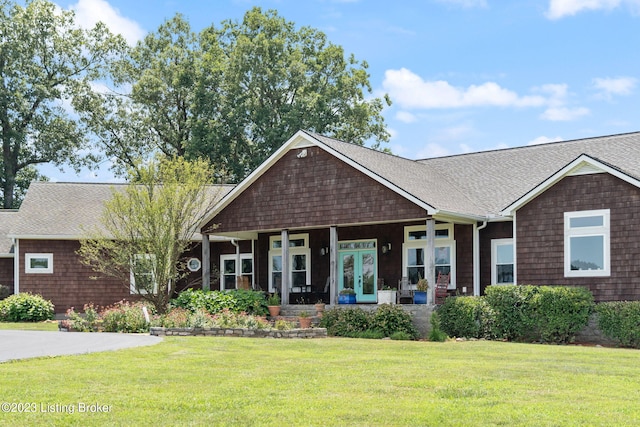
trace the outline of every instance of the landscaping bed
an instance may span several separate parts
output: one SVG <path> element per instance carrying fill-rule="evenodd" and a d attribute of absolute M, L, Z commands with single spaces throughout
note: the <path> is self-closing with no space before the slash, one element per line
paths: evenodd
<path fill-rule="evenodd" d="M 229 328 L 220 327 L 220 328 L 213 327 L 209 328 L 174 328 L 150 327 L 150 334 L 157 336 L 225 336 L 238 337 L 261 338 L 323 338 L 327 337 L 327 328 L 298 328 L 286 330 L 270 329 Z"/>

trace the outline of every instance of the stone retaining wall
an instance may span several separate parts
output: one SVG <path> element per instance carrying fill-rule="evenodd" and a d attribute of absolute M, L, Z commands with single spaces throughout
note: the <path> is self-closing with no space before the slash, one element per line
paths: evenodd
<path fill-rule="evenodd" d="M 264 330 L 236 328 L 171 328 L 153 327 L 149 329 L 151 335 L 160 336 L 221 336 L 240 337 L 263 338 L 323 338 L 327 337 L 327 332 L 325 328 L 312 328 L 284 330 Z"/>

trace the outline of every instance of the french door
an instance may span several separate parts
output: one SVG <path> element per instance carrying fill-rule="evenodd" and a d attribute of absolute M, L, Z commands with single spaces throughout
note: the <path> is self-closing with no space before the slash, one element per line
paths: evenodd
<path fill-rule="evenodd" d="M 339 290 L 350 288 L 355 291 L 357 302 L 376 302 L 377 298 L 376 291 L 377 276 L 376 259 L 376 250 L 350 250 L 348 251 L 339 251 Z"/>

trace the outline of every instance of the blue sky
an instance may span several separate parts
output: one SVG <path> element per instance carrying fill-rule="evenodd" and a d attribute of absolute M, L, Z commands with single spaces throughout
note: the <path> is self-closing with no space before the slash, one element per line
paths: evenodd
<path fill-rule="evenodd" d="M 388 93 L 394 104 L 383 112 L 392 137 L 389 146 L 395 154 L 414 159 L 638 131 L 640 62 L 640 0 L 397 0 L 266 0 L 262 1 L 228 0 L 57 0 L 62 9 L 75 9 L 80 24 L 90 26 L 100 18 L 113 30 L 123 34 L 132 44 L 178 12 L 186 16 L 194 29 L 198 30 L 226 19 L 241 20 L 244 13 L 253 6 L 277 10 L 280 15 L 299 26 L 310 26 L 325 32 L 329 40 L 369 64 L 370 81 L 376 95 Z M 105 167 L 96 173 L 60 173 L 57 169 L 42 167 L 41 171 L 56 181 L 108 181 L 113 179 Z"/>

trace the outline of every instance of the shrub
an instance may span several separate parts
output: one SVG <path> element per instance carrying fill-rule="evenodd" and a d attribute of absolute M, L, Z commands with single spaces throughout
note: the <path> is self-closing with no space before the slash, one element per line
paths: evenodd
<path fill-rule="evenodd" d="M 390 335 L 390 339 L 395 340 L 414 340 L 415 338 L 410 334 L 406 332 L 401 331 L 397 331 Z"/>
<path fill-rule="evenodd" d="M 535 340 L 535 329 L 536 329 L 533 299 L 539 291 L 539 287 L 532 286 L 512 285 L 507 286 L 491 286 L 486 289 L 486 301 L 493 311 L 492 335 L 498 338 L 503 338 L 508 340 L 527 341 Z"/>
<path fill-rule="evenodd" d="M 577 287 L 553 286 L 541 286 L 534 299 L 535 311 L 535 321 L 538 338 L 543 342 L 560 343 L 572 342 L 576 333 L 586 326 L 594 307 L 594 301 L 592 293 L 587 288 Z"/>
<path fill-rule="evenodd" d="M 621 346 L 633 348 L 640 348 L 640 301 L 625 301 L 623 302 L 607 302 L 599 303 L 596 307 L 596 311 L 598 315 L 598 327 L 607 337 L 619 341 Z"/>
<path fill-rule="evenodd" d="M 491 310 L 484 297 L 473 297 L 459 296 L 461 297 L 446 298 L 442 306 L 439 307 L 437 313 L 434 313 L 441 329 L 446 335 L 454 337 L 477 338 L 490 338 L 491 320 Z"/>
<path fill-rule="evenodd" d="M 370 323 L 370 329 L 381 331 L 385 337 L 389 337 L 398 332 L 405 333 L 415 339 L 417 338 L 419 334 L 412 322 L 411 315 L 398 306 L 389 304 L 380 304 L 374 314 Z"/>
<path fill-rule="evenodd" d="M 54 305 L 49 301 L 39 295 L 35 295 L 28 293 L 20 293 L 8 297 L 0 302 L 0 321 L 15 322 L 34 322 L 53 319 L 54 313 Z"/>
<path fill-rule="evenodd" d="M 320 323 L 320 327 L 326 328 L 329 335 L 338 336 L 352 337 L 368 329 L 372 318 L 371 314 L 358 307 L 356 308 L 350 308 L 340 309 L 336 308 L 325 311 Z"/>
<path fill-rule="evenodd" d="M 163 315 L 155 317 L 152 323 L 156 326 L 167 328 L 178 328 L 185 327 L 188 323 L 188 319 L 191 312 L 183 308 L 173 308 Z"/>
<path fill-rule="evenodd" d="M 195 313 L 199 310 L 204 310 L 211 314 L 215 314 L 227 309 L 237 313 L 242 312 L 257 315 L 266 315 L 268 311 L 264 294 L 256 291 L 239 289 L 226 291 L 208 291 L 188 289 L 179 294 L 176 298 L 171 301 L 171 306 L 183 308 Z"/>
<path fill-rule="evenodd" d="M 429 341 L 444 342 L 448 337 L 446 333 L 441 329 L 440 318 L 438 312 L 433 312 L 430 319 L 431 329 L 429 333 L 429 338 L 428 336 Z M 445 301 L 449 299 L 448 297 Z"/>
<path fill-rule="evenodd" d="M 91 304 L 87 304 L 83 307 L 85 315 L 83 316 L 76 312 L 73 307 L 66 311 L 66 315 L 68 319 L 67 325 L 77 331 L 82 332 L 97 332 L 101 321 L 100 316 L 96 308 Z"/>
<path fill-rule="evenodd" d="M 103 327 L 105 332 L 117 332 L 136 333 L 149 331 L 149 325 L 144 316 L 142 309 L 144 305 L 140 303 L 132 304 L 126 301 L 122 301 L 105 309 L 101 314 L 103 321 Z"/>

